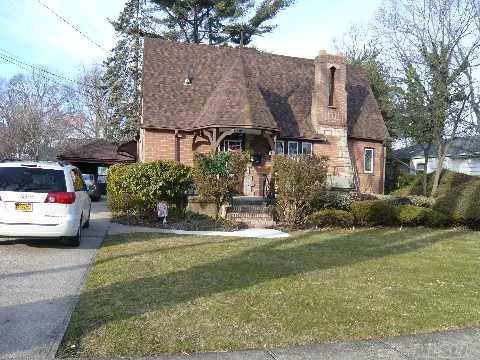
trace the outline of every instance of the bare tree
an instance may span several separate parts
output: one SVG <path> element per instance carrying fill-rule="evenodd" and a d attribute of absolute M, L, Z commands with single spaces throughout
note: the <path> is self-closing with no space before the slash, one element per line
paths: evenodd
<path fill-rule="evenodd" d="M 425 90 L 426 104 L 437 154 L 436 155 L 438 162 L 431 195 L 436 193 L 445 158 L 450 142 L 462 132 L 472 127 L 465 124 L 468 117 L 464 115 L 469 111 L 468 102 L 468 82 L 465 75 L 472 61 L 478 57 L 480 42 L 478 19 L 480 15 L 480 6 L 478 0 L 388 0 L 379 12 L 378 17 L 379 30 L 386 40 L 385 46 L 391 46 L 389 53 L 392 54 L 392 59 L 403 73 L 407 65 L 414 67 Z"/>
<path fill-rule="evenodd" d="M 29 75 L 16 75 L 0 88 L 0 130 L 3 142 L 1 150 L 1 156 L 35 160 L 53 159 L 55 155 L 55 148 L 67 138 L 66 134 L 70 134 L 72 129 L 71 122 L 72 115 L 68 110 L 66 105 L 69 98 L 69 92 L 67 87 L 59 84 L 40 73 L 33 73 Z"/>
<path fill-rule="evenodd" d="M 108 105 L 108 91 L 103 81 L 104 70 L 100 65 L 96 64 L 89 68 L 84 68 L 78 77 L 75 85 L 72 89 L 72 95 L 70 103 L 72 110 L 75 114 L 74 121 L 79 137 L 96 138 L 94 139 L 107 138 L 111 138 L 110 129 L 112 114 L 112 110 Z"/>

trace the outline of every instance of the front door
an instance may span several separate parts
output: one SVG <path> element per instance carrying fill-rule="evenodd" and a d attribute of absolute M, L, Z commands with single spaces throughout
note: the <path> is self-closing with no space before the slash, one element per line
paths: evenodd
<path fill-rule="evenodd" d="M 247 196 L 255 196 L 256 175 L 256 171 L 253 168 L 252 164 L 248 162 L 246 169 L 246 171 L 244 179 L 244 195 Z"/>

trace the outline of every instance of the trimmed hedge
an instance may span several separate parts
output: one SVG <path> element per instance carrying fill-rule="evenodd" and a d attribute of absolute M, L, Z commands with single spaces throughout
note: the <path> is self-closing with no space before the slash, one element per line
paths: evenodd
<path fill-rule="evenodd" d="M 434 227 L 439 227 L 443 226 L 448 225 L 449 221 L 449 217 L 446 215 L 435 210 L 423 207 L 415 206 L 405 205 L 399 207 L 399 220 L 400 224 L 410 226 L 415 226 L 424 225 Z"/>
<path fill-rule="evenodd" d="M 438 189 L 435 198 L 435 202 L 432 207 L 433 209 L 449 216 L 453 223 L 460 225 L 466 225 L 473 228 L 480 228 L 480 177 L 476 176 L 471 176 L 446 170 L 444 170 L 441 176 Z M 408 196 L 421 194 L 421 177 L 419 176 L 410 186 L 396 190 L 393 194 L 395 195 Z M 433 181 L 434 173 L 428 175 L 428 191 L 430 191 Z"/>
<path fill-rule="evenodd" d="M 370 226 L 379 225 L 388 226 L 398 224 L 398 207 L 387 201 L 379 200 L 367 200 L 365 201 L 356 201 L 352 202 L 351 207 L 356 224 L 362 226 Z"/>
<path fill-rule="evenodd" d="M 323 227 L 333 226 L 334 227 L 342 227 L 346 228 L 350 227 L 354 225 L 354 217 L 352 213 L 347 211 L 342 210 L 330 209 L 324 209 L 326 210 L 321 210 L 314 213 L 310 216 L 310 223 L 312 226 Z"/>
<path fill-rule="evenodd" d="M 113 211 L 126 213 L 138 216 L 153 215 L 156 207 L 157 201 L 163 200 L 176 205 L 177 210 L 185 209 L 187 192 L 193 185 L 193 168 L 175 161 L 163 160 L 150 162 L 130 164 L 129 165 L 117 164 L 110 167 L 107 172 L 107 186 L 108 206 Z"/>

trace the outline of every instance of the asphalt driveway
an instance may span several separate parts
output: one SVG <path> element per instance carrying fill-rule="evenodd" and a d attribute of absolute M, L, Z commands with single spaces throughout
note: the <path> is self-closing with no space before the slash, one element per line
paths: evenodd
<path fill-rule="evenodd" d="M 0 239 L 0 359 L 52 359 L 62 338 L 88 268 L 109 227 L 109 216 L 105 201 L 92 203 L 91 226 L 83 232 L 80 248 L 70 248 L 49 240 L 10 240 Z"/>

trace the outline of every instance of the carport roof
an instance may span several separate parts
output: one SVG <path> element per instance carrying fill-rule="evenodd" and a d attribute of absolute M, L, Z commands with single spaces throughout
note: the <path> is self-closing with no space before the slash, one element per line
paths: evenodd
<path fill-rule="evenodd" d="M 60 160 L 73 162 L 94 163 L 103 163 L 107 164 L 122 163 L 131 163 L 136 161 L 136 142 L 133 140 L 119 145 L 103 139 L 97 139 L 79 145 L 78 143 L 72 142 L 68 148 L 61 152 L 57 157 Z"/>

